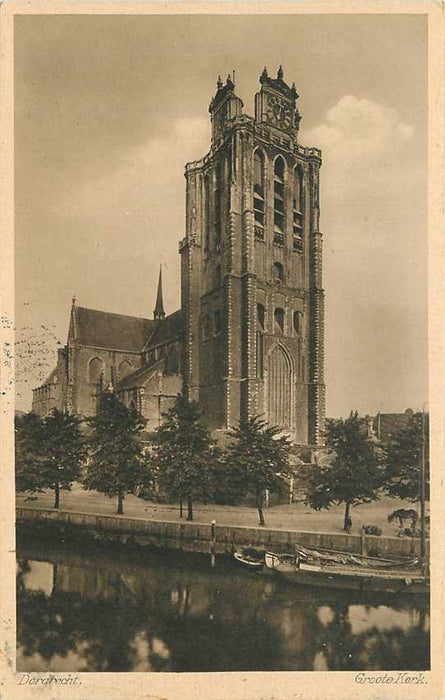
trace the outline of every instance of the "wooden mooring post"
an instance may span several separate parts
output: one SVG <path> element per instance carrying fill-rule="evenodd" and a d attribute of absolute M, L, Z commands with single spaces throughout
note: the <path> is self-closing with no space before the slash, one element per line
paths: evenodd
<path fill-rule="evenodd" d="M 210 552 L 210 556 L 211 566 L 214 567 L 216 562 L 216 520 L 214 519 L 211 524 L 211 533 Z"/>

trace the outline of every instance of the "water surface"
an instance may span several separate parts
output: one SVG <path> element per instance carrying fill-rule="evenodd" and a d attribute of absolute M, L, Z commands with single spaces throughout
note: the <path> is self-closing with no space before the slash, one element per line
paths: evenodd
<path fill-rule="evenodd" d="M 17 671 L 136 671 L 179 672 L 284 670 L 425 670 L 429 668 L 429 615 L 426 601 L 356 594 L 299 587 L 279 582 L 275 578 L 242 571 L 222 559 L 212 570 L 206 557 L 180 554 L 71 552 L 36 543 L 19 549 L 17 567 Z"/>

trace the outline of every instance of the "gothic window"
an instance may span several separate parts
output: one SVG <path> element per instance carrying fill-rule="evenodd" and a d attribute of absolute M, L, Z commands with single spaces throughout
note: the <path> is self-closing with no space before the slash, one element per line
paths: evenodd
<path fill-rule="evenodd" d="M 220 250 L 222 228 L 221 227 L 222 205 L 222 170 L 221 163 L 218 162 L 215 169 L 214 194 L 214 212 L 215 234 L 215 249 Z"/>
<path fill-rule="evenodd" d="M 258 324 L 261 330 L 265 330 L 265 308 L 263 304 L 259 303 L 257 305 L 257 316 Z"/>
<path fill-rule="evenodd" d="M 210 194 L 209 177 L 207 173 L 204 179 L 204 185 L 205 223 L 205 251 L 209 250 L 210 246 Z"/>
<path fill-rule="evenodd" d="M 284 283 L 284 269 L 283 265 L 279 262 L 275 262 L 273 267 L 274 281 L 275 283 L 282 284 Z"/>
<path fill-rule="evenodd" d="M 283 334 L 284 332 L 284 322 L 285 314 L 283 309 L 279 307 L 275 309 L 274 313 L 274 317 L 275 333 Z"/>
<path fill-rule="evenodd" d="M 274 166 L 274 243 L 277 245 L 284 245 L 285 237 L 285 218 L 284 195 L 284 176 L 285 166 L 284 159 L 280 156 L 278 156 L 275 161 Z"/>
<path fill-rule="evenodd" d="M 227 183 L 227 197 L 226 208 L 228 212 L 230 209 L 230 188 L 232 177 L 232 154 L 230 148 L 227 153 L 226 161 Z"/>
<path fill-rule="evenodd" d="M 261 150 L 256 150 L 254 154 L 254 173 L 253 196 L 254 218 L 254 228 L 255 238 L 259 240 L 264 240 L 264 228 L 265 206 L 264 170 L 264 156 Z"/>
<path fill-rule="evenodd" d="M 289 427 L 291 423 L 291 367 L 289 359 L 285 351 L 281 346 L 277 346 L 271 352 L 268 359 L 267 391 L 268 399 L 268 421 L 271 426 Z"/>
<path fill-rule="evenodd" d="M 221 331 L 221 311 L 217 309 L 214 313 L 214 335 L 219 335 Z"/>
<path fill-rule="evenodd" d="M 297 252 L 302 252 L 303 246 L 303 173 L 300 166 L 297 166 L 294 170 L 293 193 L 293 250 Z"/>
<path fill-rule="evenodd" d="M 302 315 L 300 311 L 294 311 L 293 314 L 293 328 L 295 333 L 299 335 L 301 333 L 302 327 Z"/>
<path fill-rule="evenodd" d="M 94 357 L 89 361 L 88 368 L 88 381 L 91 383 L 98 383 L 100 379 L 100 376 L 104 369 L 104 363 L 102 359 L 98 357 Z"/>
<path fill-rule="evenodd" d="M 132 365 L 128 360 L 124 360 L 119 364 L 118 369 L 118 375 L 119 379 L 121 379 L 128 375 L 133 369 Z"/>

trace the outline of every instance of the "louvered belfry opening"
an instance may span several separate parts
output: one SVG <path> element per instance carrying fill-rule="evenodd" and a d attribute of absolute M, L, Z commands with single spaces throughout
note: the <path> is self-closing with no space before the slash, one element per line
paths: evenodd
<path fill-rule="evenodd" d="M 289 359 L 282 347 L 278 345 L 270 352 L 268 363 L 268 414 L 269 424 L 284 427 L 289 427 L 291 423 L 291 368 Z"/>

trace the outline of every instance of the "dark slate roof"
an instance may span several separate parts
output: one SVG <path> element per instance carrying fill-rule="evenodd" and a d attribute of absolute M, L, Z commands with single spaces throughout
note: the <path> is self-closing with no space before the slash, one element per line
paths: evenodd
<path fill-rule="evenodd" d="M 126 376 L 116 384 L 115 390 L 117 394 L 121 391 L 142 386 L 165 364 L 165 359 L 163 358 L 149 366 L 144 366 L 132 373 Z"/>
<path fill-rule="evenodd" d="M 77 341 L 82 345 L 126 351 L 141 352 L 153 329 L 155 321 L 147 319 L 90 309 L 82 307 L 76 307 L 76 319 Z"/>
<path fill-rule="evenodd" d="M 163 320 L 154 322 L 155 326 L 152 334 L 148 340 L 144 349 L 167 343 L 172 340 L 179 337 L 183 334 L 184 326 L 184 321 L 182 311 L 179 310 L 168 316 Z"/>

